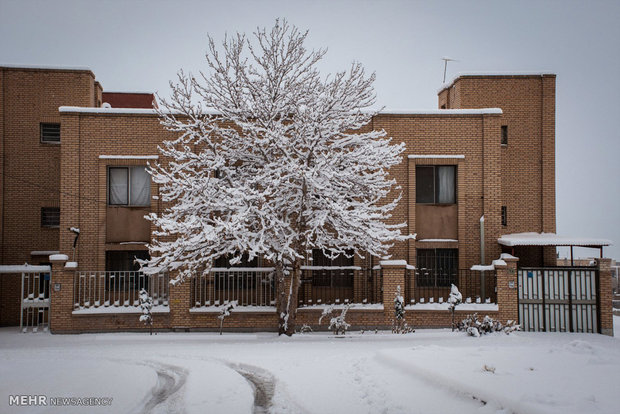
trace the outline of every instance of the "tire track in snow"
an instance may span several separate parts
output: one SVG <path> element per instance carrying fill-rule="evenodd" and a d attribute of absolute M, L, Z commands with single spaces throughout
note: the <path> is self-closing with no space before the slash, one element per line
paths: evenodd
<path fill-rule="evenodd" d="M 139 413 L 146 414 L 152 413 L 156 408 L 160 411 L 165 412 L 173 412 L 178 413 L 183 412 L 183 387 L 187 381 L 188 372 L 184 369 L 177 366 L 150 361 L 144 364 L 151 367 L 156 371 L 157 377 L 156 385 L 151 389 L 151 395 L 147 397 Z"/>
<path fill-rule="evenodd" d="M 230 364 L 229 362 L 228 366 L 246 379 L 250 384 L 254 390 L 254 399 L 253 414 L 259 414 L 268 413 L 271 406 L 275 390 L 275 379 L 273 375 L 264 369 L 245 364 Z"/>

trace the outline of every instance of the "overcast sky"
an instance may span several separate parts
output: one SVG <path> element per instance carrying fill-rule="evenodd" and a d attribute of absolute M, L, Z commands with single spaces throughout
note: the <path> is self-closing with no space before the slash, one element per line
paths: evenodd
<path fill-rule="evenodd" d="M 460 72 L 517 71 L 549 71 L 557 74 L 556 95 L 556 156 L 557 230 L 558 234 L 611 239 L 617 245 L 606 249 L 606 255 L 620 260 L 620 136 L 618 124 L 620 107 L 620 1 L 427 1 L 129 1 L 50 1 L 0 0 L 0 64 L 56 65 L 90 67 L 106 91 L 152 91 L 167 95 L 169 80 L 174 78 L 179 68 L 196 71 L 202 68 L 207 32 L 220 40 L 225 32 L 251 32 L 258 26 L 271 26 L 276 17 L 285 17 L 294 25 L 310 31 L 307 44 L 311 48 L 327 47 L 329 51 L 320 68 L 326 73 L 346 69 L 355 59 L 377 74 L 376 88 L 379 104 L 393 109 L 433 109 L 437 107 L 437 91 L 442 82 L 443 68 L 442 55 L 458 59 L 448 65 L 448 78 Z M 592 249 L 578 251 L 581 256 L 596 254 Z"/>

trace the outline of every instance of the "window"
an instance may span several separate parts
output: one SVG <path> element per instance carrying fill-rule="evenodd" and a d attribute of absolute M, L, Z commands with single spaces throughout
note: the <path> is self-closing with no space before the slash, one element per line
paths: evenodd
<path fill-rule="evenodd" d="M 502 126 L 501 127 L 501 144 L 503 145 L 507 145 L 508 143 L 508 126 L 504 125 Z"/>
<path fill-rule="evenodd" d="M 417 249 L 417 269 L 416 273 L 417 277 L 416 284 L 421 287 L 436 286 L 448 287 L 453 283 L 457 284 L 458 274 L 458 249 Z"/>
<path fill-rule="evenodd" d="M 142 289 L 148 290 L 148 276 L 138 272 L 140 268 L 139 264 L 135 263 L 135 258 L 146 260 L 151 259 L 148 250 L 135 250 L 133 251 L 106 251 L 106 290 L 122 291 L 123 290 L 133 290 L 138 291 Z"/>
<path fill-rule="evenodd" d="M 423 204 L 456 204 L 456 166 L 448 165 L 450 166 L 416 166 L 416 202 Z"/>
<path fill-rule="evenodd" d="M 144 166 L 138 166 L 134 167 L 109 167 L 108 174 L 108 204 L 113 205 L 144 206 L 150 206 L 150 190 L 151 178 Z"/>
<path fill-rule="evenodd" d="M 507 206 L 501 206 L 501 222 L 502 226 L 507 226 Z"/>
<path fill-rule="evenodd" d="M 54 123 L 40 123 L 40 139 L 42 143 L 60 143 L 60 124 Z"/>
<path fill-rule="evenodd" d="M 42 207 L 41 210 L 41 226 L 44 227 L 55 227 L 53 228 L 59 227 L 60 223 L 60 208 L 56 207 Z"/>

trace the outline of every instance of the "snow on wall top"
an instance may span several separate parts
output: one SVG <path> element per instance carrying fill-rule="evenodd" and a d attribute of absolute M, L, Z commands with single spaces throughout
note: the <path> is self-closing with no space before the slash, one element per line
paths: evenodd
<path fill-rule="evenodd" d="M 379 114 L 416 115 L 471 115 L 494 114 L 501 114 L 503 113 L 502 109 L 498 108 L 484 108 L 480 109 L 439 109 L 421 110 L 399 109 L 385 109 L 380 111 Z"/>
<path fill-rule="evenodd" d="M 399 109 L 390 110 L 386 109 L 379 112 L 379 114 L 412 115 L 471 115 L 494 114 L 503 114 L 501 108 L 484 108 L 482 109 L 437 109 L 421 110 Z M 80 113 L 103 114 L 130 114 L 157 115 L 156 111 L 152 109 L 138 108 L 118 108 L 65 106 L 60 106 L 58 112 L 65 113 Z M 203 113 L 213 115 L 219 114 L 219 112 L 214 110 L 203 110 Z"/>
<path fill-rule="evenodd" d="M 550 71 L 508 71 L 504 72 L 500 71 L 498 72 L 474 72 L 458 73 L 445 83 L 441 85 L 437 92 L 439 94 L 444 90 L 452 86 L 456 80 L 462 77 L 475 76 L 499 77 L 506 76 L 543 76 L 547 75 L 554 76 L 556 75 Z"/>
<path fill-rule="evenodd" d="M 43 272 L 50 272 L 52 268 L 48 265 L 31 265 L 26 264 L 22 265 L 0 265 L 0 274 L 5 273 L 27 273 L 34 272 L 38 273 Z"/>
<path fill-rule="evenodd" d="M 530 232 L 526 233 L 521 233 L 507 234 L 502 236 L 498 239 L 498 243 L 505 246 L 589 246 L 607 246 L 612 245 L 612 241 L 605 239 L 600 239 L 577 237 L 573 237 L 559 236 L 554 233 L 541 233 Z"/>

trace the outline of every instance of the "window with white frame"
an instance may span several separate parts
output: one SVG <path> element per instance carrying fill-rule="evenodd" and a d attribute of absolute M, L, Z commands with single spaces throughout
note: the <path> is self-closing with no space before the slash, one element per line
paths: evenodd
<path fill-rule="evenodd" d="M 108 167 L 108 204 L 112 205 L 131 206 L 150 206 L 150 192 L 151 178 L 144 166 L 121 167 Z"/>

